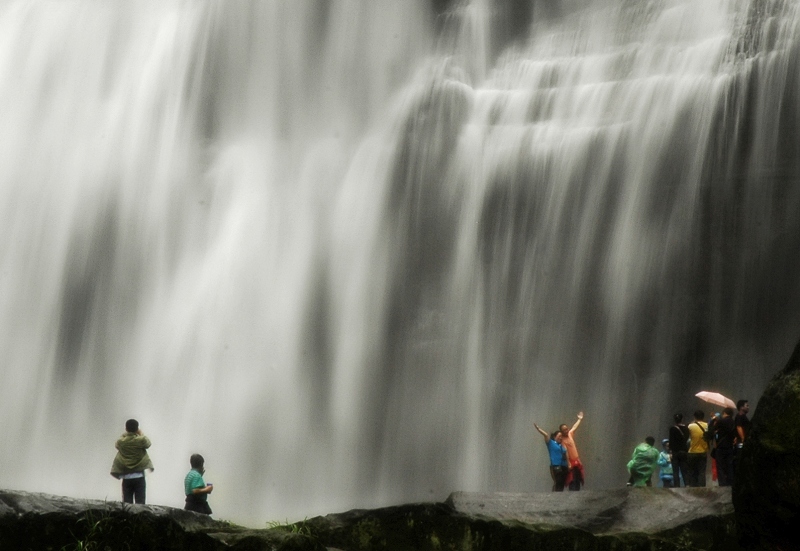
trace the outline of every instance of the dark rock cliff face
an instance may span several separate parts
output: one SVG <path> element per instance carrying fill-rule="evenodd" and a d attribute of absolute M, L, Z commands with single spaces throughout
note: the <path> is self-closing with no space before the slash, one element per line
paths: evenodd
<path fill-rule="evenodd" d="M 743 448 L 736 470 L 733 497 L 742 545 L 754 549 L 780 549 L 786 551 L 800 547 L 797 536 L 800 506 L 800 343 L 798 343 L 786 367 L 774 377 L 758 402 L 752 421 L 751 432 Z"/>
<path fill-rule="evenodd" d="M 0 550 L 19 551 L 138 551 L 151 550 L 176 551 L 181 550 L 214 551 L 222 549 L 269 549 L 277 551 L 296 549 L 316 551 L 322 548 L 301 534 L 261 530 L 253 545 L 254 538 L 249 530 L 202 515 L 178 509 L 153 505 L 130 505 L 119 502 L 74 499 L 44 494 L 0 490 Z"/>
<path fill-rule="evenodd" d="M 443 504 L 423 504 L 388 508 L 377 511 L 357 511 L 307 520 L 304 524 L 324 545 L 343 550 L 430 551 L 445 549 L 495 551 L 523 549 L 615 551 L 632 550 L 663 550 L 695 549 L 733 551 L 738 550 L 729 493 L 722 488 L 667 490 L 654 488 L 546 494 L 472 493 L 455 492 Z"/>
<path fill-rule="evenodd" d="M 723 488 L 667 490 L 652 488 L 552 494 L 497 494 L 453 493 L 445 503 L 412 504 L 373 510 L 356 510 L 267 529 L 248 529 L 170 507 L 130 505 L 0 490 L 0 550 L 175 550 L 302 551 L 343 550 L 439 551 L 443 549 L 493 551 L 524 549 L 615 551 L 638 550 L 676 551 L 690 549 L 737 551 L 730 492 Z"/>

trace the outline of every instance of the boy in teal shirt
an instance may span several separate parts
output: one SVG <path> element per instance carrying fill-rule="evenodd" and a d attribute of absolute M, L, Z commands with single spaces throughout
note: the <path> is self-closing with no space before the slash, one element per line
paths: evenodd
<path fill-rule="evenodd" d="M 185 477 L 184 484 L 186 499 L 185 510 L 192 511 L 203 514 L 211 515 L 212 511 L 207 501 L 208 496 L 213 490 L 213 484 L 206 484 L 203 478 L 204 470 L 204 458 L 199 454 L 193 454 L 190 458 L 190 464 L 192 468 Z"/>

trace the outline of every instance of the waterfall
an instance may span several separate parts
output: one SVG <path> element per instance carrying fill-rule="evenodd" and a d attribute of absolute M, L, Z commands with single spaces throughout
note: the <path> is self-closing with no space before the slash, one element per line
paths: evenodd
<path fill-rule="evenodd" d="M 125 420 L 134 416 L 153 443 L 147 502 L 182 507 L 182 482 L 191 453 L 204 454 L 216 516 L 248 524 L 410 501 L 442 500 L 454 490 L 549 491 L 546 450 L 531 423 L 551 429 L 587 412 L 576 439 L 587 471 L 587 490 L 624 485 L 629 451 L 646 436 L 664 437 L 673 412 L 702 408 L 693 393 L 708 388 L 755 403 L 770 376 L 786 361 L 800 331 L 800 134 L 798 6 L 794 0 L 617 0 L 526 2 L 513 0 L 163 1 L 9 1 L 0 4 L 0 308 L 2 327 L 0 415 L 4 425 L 0 487 L 119 500 L 119 483 L 107 475 Z"/>

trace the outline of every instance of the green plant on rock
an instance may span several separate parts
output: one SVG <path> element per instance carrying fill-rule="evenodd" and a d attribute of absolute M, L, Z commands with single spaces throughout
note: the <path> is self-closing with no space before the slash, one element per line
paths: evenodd
<path fill-rule="evenodd" d="M 668 541 L 665 542 L 677 551 L 704 551 L 696 546 L 696 542 L 693 539 L 689 530 L 684 527 L 679 533 Z"/>
<path fill-rule="evenodd" d="M 307 536 L 312 536 L 312 531 L 307 522 L 307 516 L 304 520 L 294 523 L 289 523 L 288 518 L 285 522 L 277 521 L 273 521 L 267 522 L 267 529 L 273 529 L 295 534 L 301 534 Z"/>
<path fill-rule="evenodd" d="M 109 532 L 111 528 L 111 518 L 108 513 L 102 512 L 98 513 L 88 509 L 84 514 L 79 517 L 76 522 L 76 532 L 70 530 L 70 533 L 76 541 L 61 548 L 61 551 L 104 551 L 111 548 L 103 547 L 102 541 Z M 78 536 L 77 532 L 83 536 Z"/>
<path fill-rule="evenodd" d="M 356 539 L 359 545 L 358 549 L 367 549 L 374 548 L 378 546 L 385 546 L 385 542 L 380 542 L 381 527 L 380 522 L 375 519 L 371 519 L 367 518 L 358 522 L 355 528 L 355 533 Z"/>

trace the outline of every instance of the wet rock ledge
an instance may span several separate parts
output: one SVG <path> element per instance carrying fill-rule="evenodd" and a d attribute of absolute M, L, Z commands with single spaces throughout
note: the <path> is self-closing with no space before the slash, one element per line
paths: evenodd
<path fill-rule="evenodd" d="M 370 510 L 357 510 L 310 519 L 294 524 L 262 529 L 249 529 L 170 507 L 74 499 L 44 494 L 0 490 L 0 549 L 69 551 L 78 549 L 113 550 L 254 550 L 297 551 L 427 550 L 502 551 L 525 549 L 615 551 L 635 550 L 664 551 L 695 549 L 734 551 L 738 549 L 730 490 L 725 488 L 655 489 L 625 489 L 552 494 L 454 493 L 444 503 L 420 503 Z"/>

